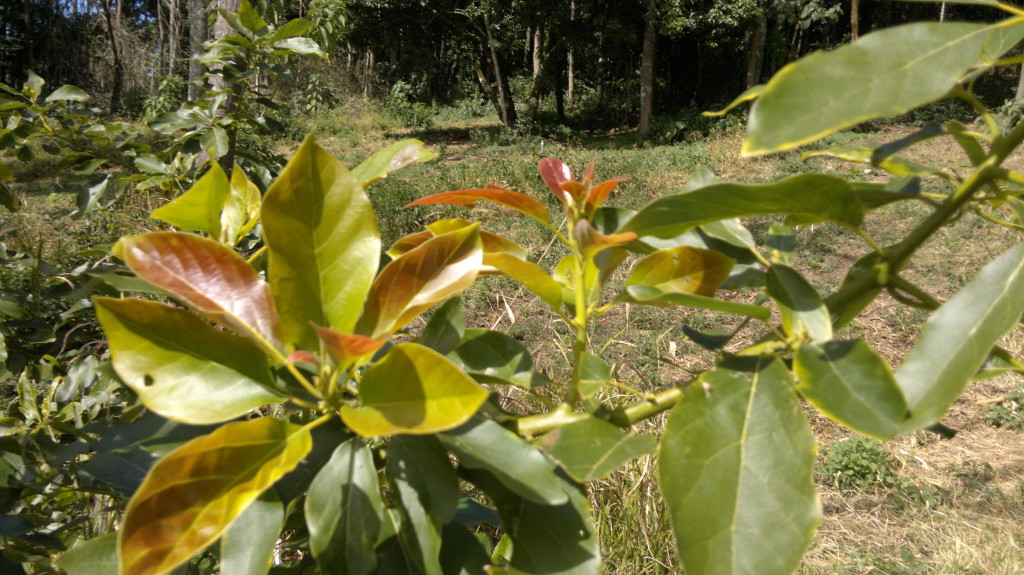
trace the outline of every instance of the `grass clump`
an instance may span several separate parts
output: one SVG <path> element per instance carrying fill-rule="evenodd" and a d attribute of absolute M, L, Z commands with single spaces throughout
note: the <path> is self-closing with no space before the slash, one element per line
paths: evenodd
<path fill-rule="evenodd" d="M 1012 430 L 1018 432 L 1024 432 L 1024 384 L 1012 391 L 996 404 L 986 406 L 980 410 L 978 415 L 983 422 L 992 426 Z"/>
<path fill-rule="evenodd" d="M 825 461 L 819 471 L 830 484 L 841 491 L 883 489 L 893 489 L 900 485 L 899 478 L 895 471 L 895 461 L 888 453 L 879 441 L 863 437 L 855 437 L 831 443 L 825 451 Z"/>

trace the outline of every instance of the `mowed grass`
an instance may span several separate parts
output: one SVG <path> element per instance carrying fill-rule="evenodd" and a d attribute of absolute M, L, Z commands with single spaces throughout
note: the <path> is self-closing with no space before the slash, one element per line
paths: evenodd
<path fill-rule="evenodd" d="M 981 413 L 1023 385 L 1020 377 L 1006 376 L 973 384 L 954 407 L 945 423 L 961 431 L 952 441 L 922 433 L 883 445 L 895 483 L 841 491 L 826 476 L 818 477 L 825 517 L 800 572 L 811 574 L 1024 573 L 1024 436 L 1011 429 L 994 427 Z M 536 173 L 539 158 L 557 156 L 580 173 L 593 161 L 599 179 L 626 176 L 609 203 L 635 209 L 665 193 L 680 189 L 702 165 L 725 179 L 746 182 L 774 181 L 809 169 L 794 152 L 765 158 L 739 158 L 742 133 L 730 130 L 677 146 L 638 147 L 630 134 L 571 139 L 507 134 L 492 118 L 438 123 L 428 131 L 412 132 L 357 102 L 308 122 L 318 141 L 351 167 L 382 146 L 404 137 L 420 137 L 441 154 L 434 163 L 412 167 L 374 184 L 369 191 L 386 245 L 434 220 L 457 217 L 483 221 L 484 228 L 522 244 L 539 264 L 550 270 L 566 254 L 537 223 L 516 212 L 483 203 L 472 209 L 435 206 L 402 209 L 409 201 L 441 191 L 496 185 L 530 194 L 558 213 L 558 205 Z M 715 357 L 687 339 L 683 326 L 704 330 L 737 327 L 736 318 L 707 312 L 623 306 L 615 308 L 597 322 L 591 343 L 614 368 L 617 379 L 639 393 L 671 387 L 714 365 Z M 608 573 L 627 575 L 682 572 L 657 482 L 657 460 L 651 455 L 634 461 L 589 487 L 594 515 L 599 525 Z M 506 277 L 479 279 L 463 296 L 469 326 L 492 328 L 517 337 L 533 354 L 537 367 L 557 381 L 567 379 L 571 331 L 534 296 Z M 61 228 L 75 201 L 60 182 L 40 178 L 36 184 L 16 188 L 27 208 L 20 214 L 0 213 L 0 230 L 14 231 L 24 245 L 41 245 L 32 238 L 56 238 L 56 229 L 75 229 L 74 245 L 46 243 L 46 251 L 77 251 L 88 247 L 90 233 L 106 243 L 122 231 L 135 233 L 144 227 L 149 199 L 131 198 L 119 214 L 93 216 Z M 1018 233 L 988 225 L 970 212 L 927 244 L 905 276 L 942 301 L 951 296 L 986 262 L 1018 240 Z M 867 248 L 855 234 L 836 226 L 822 224 L 796 229 L 796 267 L 824 292 L 836 288 L 848 268 Z M 912 346 L 925 315 L 882 295 L 841 336 L 865 338 L 895 366 Z M 927 213 L 924 207 L 907 201 L 875 211 L 865 227 L 882 243 L 895 241 Z M 850 433 L 806 409 L 826 463 L 831 446 L 850 437 Z M 884 127 L 882 131 L 839 135 L 824 144 L 875 144 L 905 135 L 912 127 Z M 943 141 L 931 141 L 919 160 L 962 171 L 964 161 Z M 812 160 L 812 167 L 849 178 L 874 180 L 879 174 L 833 160 Z M 540 408 L 537 398 L 518 390 L 507 390 L 504 408 L 523 413 Z M 773 219 L 760 218 L 746 223 L 762 243 Z M 1024 337 L 1011 333 L 1003 346 L 1019 356 L 1024 354 Z M 663 415 L 638 425 L 641 433 L 659 434 L 665 419 Z M 627 260 L 612 279 L 611 286 L 621 285 L 636 259 Z M 737 350 L 760 334 L 743 331 L 729 349 Z M 629 391 L 615 390 L 606 397 L 613 402 L 631 401 Z M 288 156 L 299 143 L 289 139 L 277 145 Z M 750 294 L 726 291 L 720 297 L 749 298 Z"/>

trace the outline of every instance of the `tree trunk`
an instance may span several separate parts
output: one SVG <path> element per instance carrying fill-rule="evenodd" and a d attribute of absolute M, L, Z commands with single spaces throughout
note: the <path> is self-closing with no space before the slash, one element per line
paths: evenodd
<path fill-rule="evenodd" d="M 768 18 L 767 13 L 762 13 L 759 18 L 757 26 L 752 35 L 750 46 L 746 76 L 746 88 L 750 88 L 758 84 L 762 75 L 763 69 L 763 59 L 767 33 L 767 26 Z"/>
<path fill-rule="evenodd" d="M 168 0 L 168 16 L 167 35 L 168 41 L 167 45 L 168 51 L 168 74 L 175 74 L 177 67 L 177 59 L 179 55 L 179 40 L 181 35 L 180 12 L 180 8 L 177 0 Z"/>
<path fill-rule="evenodd" d="M 574 66 L 574 47 L 570 44 L 567 48 L 567 75 L 566 98 L 570 110 L 573 109 L 574 101 L 574 86 L 575 82 L 574 75 L 575 71 Z M 576 7 L 575 0 L 570 0 L 570 22 L 575 21 L 576 11 Z"/>
<path fill-rule="evenodd" d="M 640 113 L 638 133 L 640 139 L 645 140 L 648 136 L 653 109 L 654 65 L 656 53 L 656 0 L 647 0 L 647 11 L 644 34 L 640 78 Z"/>
<path fill-rule="evenodd" d="M 851 40 L 854 41 L 858 40 L 859 36 L 859 0 L 851 0 L 850 18 L 851 22 Z"/>
<path fill-rule="evenodd" d="M 113 64 L 111 94 L 109 108 L 110 114 L 115 114 L 121 107 L 123 84 L 123 64 L 121 56 L 120 48 L 117 41 L 117 34 L 114 21 L 119 21 L 120 13 L 118 4 L 117 14 L 113 14 L 110 5 L 109 0 L 102 0 L 100 3 L 104 16 L 106 27 L 106 31 L 110 45 L 113 59 Z"/>
<path fill-rule="evenodd" d="M 214 88 L 230 90 L 226 103 L 216 113 L 222 117 L 233 112 L 237 106 L 238 96 L 238 85 L 226 82 L 221 76 L 213 75 L 210 80 Z M 228 152 L 218 160 L 225 173 L 230 175 L 233 169 L 237 136 L 237 129 L 226 129 L 228 137 Z M 220 14 L 214 22 L 213 39 L 218 41 L 234 33 L 234 30 Z M 237 13 L 240 6 L 240 0 L 213 0 L 212 8 Z"/>
<path fill-rule="evenodd" d="M 487 49 L 491 62 L 497 86 L 497 92 L 499 104 L 499 114 L 503 123 L 510 128 L 515 127 L 518 119 L 516 113 L 507 76 L 505 75 L 501 57 L 497 50 L 497 46 L 492 35 L 489 18 L 485 13 L 484 20 L 487 43 Z"/>
<path fill-rule="evenodd" d="M 202 80 L 202 76 L 206 73 L 205 67 L 194 58 L 201 52 L 203 43 L 207 41 L 209 36 L 208 25 L 208 14 L 205 0 L 187 0 L 187 4 L 189 19 L 191 51 L 193 58 L 189 61 L 188 74 L 188 91 L 187 96 L 189 101 L 193 101 L 200 97 L 202 91 L 199 84 Z"/>
<path fill-rule="evenodd" d="M 533 41 L 533 63 L 531 89 L 528 105 L 529 115 L 531 118 L 535 119 L 538 113 L 541 90 L 542 76 L 544 72 L 545 62 L 547 58 L 545 53 L 544 38 L 545 34 L 542 32 L 541 28 L 537 28 L 534 34 Z"/>
<path fill-rule="evenodd" d="M 474 71 L 481 89 L 492 104 L 500 118 L 502 114 L 500 104 L 496 94 L 491 86 L 481 65 L 478 59 L 474 58 L 472 65 L 473 71 Z"/>

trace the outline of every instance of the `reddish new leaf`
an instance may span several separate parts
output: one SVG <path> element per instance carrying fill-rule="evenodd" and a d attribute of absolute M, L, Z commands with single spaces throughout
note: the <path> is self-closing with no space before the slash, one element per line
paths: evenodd
<path fill-rule="evenodd" d="M 603 182 L 593 187 L 589 192 L 586 199 L 586 212 L 589 213 L 599 207 L 618 184 L 629 179 L 625 177 L 618 177 Z"/>
<path fill-rule="evenodd" d="M 376 338 L 398 330 L 423 311 L 468 287 L 476 277 L 482 263 L 482 251 L 477 224 L 433 238 L 388 264 L 381 272 L 372 285 L 364 308 L 364 312 L 356 327 L 356 332 Z"/>
<path fill-rule="evenodd" d="M 539 161 L 538 166 L 541 177 L 555 195 L 563 205 L 571 205 L 573 197 L 563 187 L 564 183 L 576 181 L 569 167 L 560 160 L 553 158 L 545 158 Z"/>
<path fill-rule="evenodd" d="M 524 194 L 500 188 L 490 187 L 481 189 L 468 189 L 445 192 L 428 196 L 407 204 L 405 207 L 432 204 L 444 204 L 471 207 L 475 206 L 478 200 L 487 200 L 500 204 L 525 214 L 545 225 L 550 225 L 550 221 L 548 208 L 542 203 Z"/>
<path fill-rule="evenodd" d="M 268 285 L 251 266 L 232 250 L 215 241 L 191 234 L 168 232 L 154 232 L 121 239 L 113 250 L 139 277 L 168 292 L 212 321 L 250 337 L 265 347 L 280 348 L 282 339 L 280 321 Z"/>
<path fill-rule="evenodd" d="M 385 340 L 372 338 L 356 334 L 345 334 L 332 329 L 317 326 L 316 330 L 327 351 L 339 366 L 346 367 L 358 358 L 374 352 L 384 345 Z"/>

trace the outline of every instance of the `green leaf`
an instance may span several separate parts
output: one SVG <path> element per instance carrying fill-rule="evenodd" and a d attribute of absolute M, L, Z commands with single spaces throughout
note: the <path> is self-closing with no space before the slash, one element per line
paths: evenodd
<path fill-rule="evenodd" d="M 494 383 L 511 384 L 529 388 L 545 385 L 551 382 L 546 377 L 533 371 L 533 360 L 528 351 L 519 341 L 505 334 L 484 329 L 476 328 L 465 330 L 462 342 L 446 356 L 466 372 L 482 383 Z"/>
<path fill-rule="evenodd" d="M 216 239 L 220 237 L 221 223 L 221 212 L 231 193 L 230 183 L 227 176 L 217 162 L 211 162 L 209 170 L 185 193 L 153 211 L 149 217 L 163 221 L 182 230 L 196 230 L 201 231 Z"/>
<path fill-rule="evenodd" d="M 627 286 L 616 298 L 617 302 L 634 303 L 658 307 L 679 306 L 693 307 L 743 315 L 766 321 L 770 320 L 771 310 L 765 307 L 737 302 L 718 299 L 680 292 L 673 292 L 665 291 L 653 286 L 637 285 Z"/>
<path fill-rule="evenodd" d="M 555 471 L 554 465 L 540 452 L 517 435 L 489 419 L 477 418 L 459 428 L 437 436 L 458 459 L 460 465 L 470 469 L 483 469 L 494 475 L 506 487 L 523 498 L 542 505 L 560 505 L 568 501 L 567 491 Z"/>
<path fill-rule="evenodd" d="M 224 535 L 221 541 L 221 559 L 219 575 L 266 575 L 273 563 L 275 550 L 285 516 L 283 503 L 272 489 L 265 492 L 235 519 Z"/>
<path fill-rule="evenodd" d="M 719 252 L 686 246 L 656 251 L 637 263 L 625 285 L 651 285 L 663 291 L 694 294 L 711 298 L 720 285 L 728 278 L 735 261 Z"/>
<path fill-rule="evenodd" d="M 447 355 L 455 349 L 462 340 L 465 330 L 465 317 L 462 307 L 462 301 L 458 295 L 448 300 L 434 311 L 427 323 L 419 339 L 419 343 L 443 355 Z"/>
<path fill-rule="evenodd" d="M 125 237 L 118 241 L 113 250 L 136 275 L 172 295 L 210 320 L 250 338 L 266 350 L 281 349 L 283 337 L 281 323 L 267 284 L 253 267 L 232 250 L 213 240 L 190 234 L 170 232 L 153 232 L 141 235 Z"/>
<path fill-rule="evenodd" d="M 503 273 L 514 279 L 539 297 L 556 311 L 562 309 L 564 285 L 553 278 L 545 269 L 517 254 L 502 252 L 485 253 L 483 260 L 485 264 L 492 266 Z"/>
<path fill-rule="evenodd" d="M 946 411 L 985 362 L 992 348 L 1002 336 L 1015 326 L 1024 312 L 1024 244 L 1018 244 L 987 265 L 963 288 L 934 313 L 925 325 L 917 342 L 895 374 L 909 405 L 912 416 L 900 432 L 907 433 L 936 422 Z"/>
<path fill-rule="evenodd" d="M 794 359 L 793 370 L 798 380 L 797 389 L 802 396 L 830 418 L 861 433 L 882 439 L 887 439 L 896 435 L 910 414 L 905 398 L 888 364 L 862 340 L 850 341 L 828 341 L 819 346 L 809 343 L 801 344 Z"/>
<path fill-rule="evenodd" d="M 200 137 L 200 144 L 203 150 L 207 151 L 211 158 L 215 160 L 224 156 L 229 152 L 229 140 L 228 135 L 224 128 L 216 126 L 204 131 Z"/>
<path fill-rule="evenodd" d="M 181 130 L 187 130 L 191 129 L 205 121 L 204 117 L 200 112 L 190 109 L 179 109 L 179 110 L 159 115 L 150 122 L 150 127 L 163 134 L 168 135 Z"/>
<path fill-rule="evenodd" d="M 607 422 L 592 418 L 588 418 L 548 432 L 540 439 L 539 444 L 560 463 L 573 478 L 582 483 L 604 478 L 631 459 L 652 453 L 657 445 L 657 439 L 653 436 L 628 433 Z"/>
<path fill-rule="evenodd" d="M 277 49 L 303 55 L 308 55 L 317 56 L 321 58 L 326 58 L 326 55 L 315 41 L 306 37 L 292 37 L 275 42 L 273 46 Z"/>
<path fill-rule="evenodd" d="M 283 399 L 267 389 L 274 383 L 265 355 L 250 341 L 214 327 L 190 312 L 155 302 L 131 299 L 94 298 L 96 313 L 108 339 L 114 368 L 120 377 L 140 398 L 147 407 L 169 419 L 194 424 L 216 423 L 232 419 L 260 406 Z"/>
<path fill-rule="evenodd" d="M 9 181 L 14 179 L 13 173 L 8 165 L 4 162 L 0 162 L 0 181 Z"/>
<path fill-rule="evenodd" d="M 796 570 L 819 520 L 820 510 L 813 482 L 815 458 L 814 438 L 803 416 L 788 373 L 782 363 L 731 360 L 701 377 L 702 385 L 693 385 L 670 415 L 659 450 L 659 481 L 670 513 L 678 547 L 688 574 L 697 575 L 713 573 L 788 574 Z"/>
<path fill-rule="evenodd" d="M 27 95 L 34 101 L 37 96 L 41 95 L 42 89 L 45 84 L 45 80 L 39 76 L 32 70 L 28 70 L 28 78 L 23 85 L 23 92 Z"/>
<path fill-rule="evenodd" d="M 747 135 L 742 151 L 745 156 L 791 149 L 870 119 L 898 115 L 945 96 L 971 68 L 989 62 L 1002 53 L 988 53 L 987 42 L 999 25 L 946 22 L 927 22 L 893 27 L 866 35 L 856 42 L 830 51 L 816 52 L 780 70 L 765 87 L 750 111 Z M 1018 25 L 998 35 L 996 51 L 1002 48 L 1004 34 L 1009 33 L 1017 41 L 1024 35 L 1024 26 Z"/>
<path fill-rule="evenodd" d="M 580 399 L 585 400 L 591 398 L 605 388 L 614 378 L 610 366 L 601 358 L 589 353 L 584 352 L 581 359 L 581 375 L 578 384 L 578 388 Z"/>
<path fill-rule="evenodd" d="M 788 336 L 801 340 L 808 338 L 819 343 L 832 339 L 832 324 L 831 317 L 825 304 L 818 292 L 796 271 L 786 265 L 776 264 L 769 269 L 766 280 L 767 292 L 780 308 L 783 328 Z"/>
<path fill-rule="evenodd" d="M 353 169 L 352 172 L 361 185 L 365 187 L 378 180 L 386 177 L 393 172 L 415 163 L 421 163 L 430 161 L 436 158 L 439 154 L 425 148 L 422 141 L 414 139 L 405 139 L 382 149 L 376 152 Z"/>
<path fill-rule="evenodd" d="M 140 170 L 144 172 L 169 175 L 173 173 L 173 169 L 169 164 L 165 163 L 155 156 L 150 154 L 142 154 L 135 158 L 134 163 Z"/>
<path fill-rule="evenodd" d="M 74 86 L 68 85 L 64 85 L 53 92 L 44 100 L 47 102 L 51 102 L 59 100 L 69 101 L 84 102 L 90 100 L 91 96 L 83 90 Z"/>
<path fill-rule="evenodd" d="M 395 332 L 417 316 L 434 305 L 460 292 L 472 284 L 481 266 L 483 253 L 478 232 L 479 225 L 475 224 L 433 238 L 389 263 L 374 281 L 367 296 L 363 314 L 356 326 L 356 331 L 374 337 Z"/>
<path fill-rule="evenodd" d="M 773 214 L 795 215 L 818 221 L 833 221 L 852 226 L 859 226 L 863 219 L 863 210 L 849 184 L 842 179 L 818 174 L 805 174 L 791 177 L 776 183 L 756 185 L 722 184 L 707 186 L 691 192 L 661 197 L 648 204 L 620 228 L 620 232 L 631 231 L 640 236 L 653 236 L 661 238 L 675 237 L 699 225 L 725 219 Z"/>
<path fill-rule="evenodd" d="M 404 207 L 434 204 L 443 204 L 470 207 L 474 207 L 478 201 L 485 200 L 497 203 L 520 212 L 534 219 L 548 227 L 551 227 L 548 207 L 541 202 L 521 193 L 494 187 L 496 188 L 468 189 L 444 192 L 425 197 L 408 204 Z"/>
<path fill-rule="evenodd" d="M 459 488 L 458 479 L 443 446 L 434 437 L 397 436 L 391 440 L 388 448 L 387 473 L 401 506 L 403 528 L 399 532 L 399 538 L 407 558 L 425 575 L 443 575 L 440 559 L 443 526 L 454 518 L 459 502 Z"/>
<path fill-rule="evenodd" d="M 509 489 L 507 485 L 494 480 L 493 474 L 477 471 L 466 476 L 493 498 L 512 544 L 511 562 L 506 568 L 491 568 L 488 573 L 511 575 L 597 575 L 602 570 L 597 529 L 592 521 L 588 501 L 577 486 L 566 480 L 559 478 L 568 500 L 560 504 L 543 504 L 532 501 Z"/>
<path fill-rule="evenodd" d="M 241 22 L 238 14 L 222 8 L 217 8 L 216 10 L 220 18 L 221 18 L 228 23 L 230 27 L 249 38 L 253 38 L 255 36 Z"/>
<path fill-rule="evenodd" d="M 263 19 L 248 0 L 241 0 L 238 15 L 239 22 L 247 29 L 254 34 L 258 34 L 263 29 L 267 26 L 267 22 Z"/>
<path fill-rule="evenodd" d="M 269 252 L 269 280 L 287 334 L 292 342 L 306 349 L 317 349 L 317 337 L 309 322 L 346 332 L 351 332 L 361 311 L 379 262 L 380 237 L 370 201 L 352 174 L 339 162 L 308 137 L 266 193 L 262 209 L 262 222 Z"/>
<path fill-rule="evenodd" d="M 306 521 L 309 531 L 310 548 L 320 564 L 335 572 L 361 575 L 373 572 L 377 564 L 374 548 L 378 540 L 385 512 L 372 453 L 359 439 L 351 439 L 338 446 L 327 463 L 323 466 L 310 486 L 305 502 Z"/>
<path fill-rule="evenodd" d="M 0 183 L 0 204 L 10 211 L 15 212 L 19 211 L 21 207 L 20 203 L 17 198 L 7 185 Z"/>
<path fill-rule="evenodd" d="M 102 536 L 76 542 L 72 548 L 62 554 L 53 563 L 69 575 L 109 575 L 118 571 L 117 541 L 117 533 L 110 533 Z"/>
<path fill-rule="evenodd" d="M 254 228 L 259 219 L 262 198 L 258 187 L 246 177 L 242 169 L 236 163 L 232 171 L 229 189 L 230 191 L 221 211 L 219 241 L 223 244 L 233 247 Z"/>
<path fill-rule="evenodd" d="M 211 434 L 192 440 L 157 462 L 127 506 L 119 535 L 120 573 L 159 575 L 167 573 L 216 541 L 238 516 L 278 479 L 297 465 L 312 447 L 309 429 L 268 417 L 223 425 Z"/>
<path fill-rule="evenodd" d="M 360 407 L 342 406 L 340 413 L 345 423 L 354 431 L 364 436 L 390 435 L 395 433 L 428 434 L 456 427 L 467 421 L 479 408 L 488 397 L 488 393 L 447 359 L 433 350 L 414 343 L 403 343 L 392 348 L 385 356 L 366 371 L 359 384 Z"/>
<path fill-rule="evenodd" d="M 300 18 L 296 18 L 285 23 L 276 30 L 270 38 L 270 42 L 275 42 L 287 38 L 304 35 L 314 27 L 314 23 L 308 19 Z"/>

